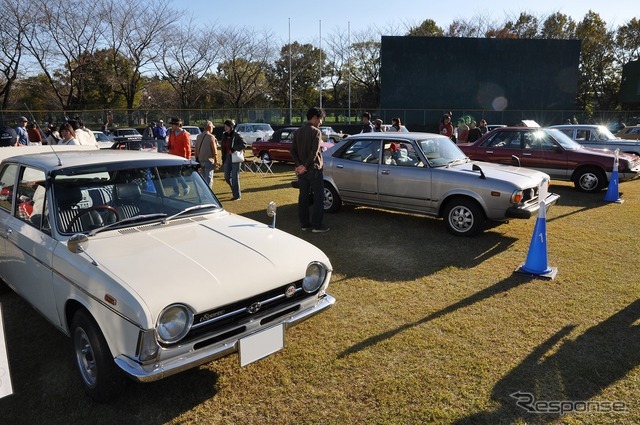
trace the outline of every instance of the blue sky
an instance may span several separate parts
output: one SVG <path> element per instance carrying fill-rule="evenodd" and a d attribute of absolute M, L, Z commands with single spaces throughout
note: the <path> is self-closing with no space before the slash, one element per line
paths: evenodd
<path fill-rule="evenodd" d="M 397 34 L 403 34 L 407 27 L 416 25 L 427 19 L 432 19 L 445 30 L 454 19 L 468 19 L 480 15 L 487 17 L 491 20 L 501 22 L 508 18 L 515 18 L 523 11 L 539 16 L 559 12 L 570 16 L 576 21 L 581 21 L 589 10 L 596 12 L 612 28 L 626 23 L 634 17 L 640 18 L 640 10 L 637 6 L 637 0 L 610 0 L 606 1 L 576 0 L 540 0 L 524 2 L 503 0 L 437 2 L 426 0 L 372 0 L 368 1 L 336 0 L 324 0 L 320 2 L 280 0 L 271 1 L 241 0 L 234 2 L 223 2 L 207 0 L 174 0 L 171 6 L 184 10 L 187 15 L 193 14 L 198 24 L 233 25 L 271 31 L 284 43 L 288 43 L 289 31 L 289 18 L 291 23 L 290 35 L 292 41 L 316 43 L 321 33 L 323 38 L 339 29 L 345 32 L 349 26 L 352 34 L 372 26 L 382 29 L 395 28 L 400 30 Z"/>

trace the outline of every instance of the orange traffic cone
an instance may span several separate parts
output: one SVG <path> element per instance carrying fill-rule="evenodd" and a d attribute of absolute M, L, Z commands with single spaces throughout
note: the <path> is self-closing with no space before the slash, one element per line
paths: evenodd
<path fill-rule="evenodd" d="M 514 272 L 532 277 L 538 277 L 549 280 L 554 279 L 558 272 L 557 268 L 548 267 L 548 256 L 546 243 L 547 239 L 546 232 L 546 209 L 545 202 L 541 200 L 539 211 L 526 260 L 526 262 L 520 265 Z"/>
<path fill-rule="evenodd" d="M 619 159 L 618 157 L 619 153 L 619 149 L 616 149 L 614 153 L 614 164 L 613 169 L 612 176 L 609 183 L 605 197 L 605 201 L 608 202 L 618 203 L 620 204 L 624 202 L 620 197 L 618 189 L 618 173 Z"/>

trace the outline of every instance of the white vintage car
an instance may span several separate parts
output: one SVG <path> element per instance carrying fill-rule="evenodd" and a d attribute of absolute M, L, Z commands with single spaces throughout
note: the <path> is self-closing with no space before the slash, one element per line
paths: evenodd
<path fill-rule="evenodd" d="M 36 154 L 25 154 L 29 148 L 1 148 L 0 175 L 0 277 L 56 327 L 72 339 L 76 361 L 85 391 L 98 402 L 113 398 L 127 377 L 140 382 L 152 382 L 238 351 L 241 367 L 283 348 L 285 329 L 331 307 L 336 300 L 325 292 L 333 272 L 329 259 L 315 246 L 271 226 L 226 212 L 197 171 L 195 163 L 169 154 L 106 150 L 76 151 L 41 146 Z"/>

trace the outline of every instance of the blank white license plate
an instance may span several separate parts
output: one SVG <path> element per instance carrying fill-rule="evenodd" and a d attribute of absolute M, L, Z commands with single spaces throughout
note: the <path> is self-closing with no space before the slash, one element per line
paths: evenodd
<path fill-rule="evenodd" d="M 282 324 L 241 339 L 240 338 L 239 345 L 240 366 L 243 367 L 251 363 L 268 356 L 280 350 L 284 347 L 284 327 Z"/>

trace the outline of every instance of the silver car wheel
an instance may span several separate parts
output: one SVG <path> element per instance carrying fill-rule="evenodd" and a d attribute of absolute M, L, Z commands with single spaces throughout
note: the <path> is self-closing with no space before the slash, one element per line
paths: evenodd
<path fill-rule="evenodd" d="M 450 212 L 448 216 L 449 223 L 450 223 L 452 228 L 461 233 L 466 232 L 473 227 L 474 223 L 474 216 L 472 211 L 465 206 L 460 205 L 453 208 Z"/>
<path fill-rule="evenodd" d="M 581 190 L 588 192 L 593 191 L 599 187 L 599 179 L 597 175 L 591 172 L 584 172 L 579 178 L 578 183 Z"/>
<path fill-rule="evenodd" d="M 81 375 L 87 386 L 91 387 L 95 387 L 97 380 L 97 367 L 94 352 L 89 337 L 83 328 L 78 327 L 75 331 L 74 336 L 74 345 L 77 362 Z"/>
<path fill-rule="evenodd" d="M 324 210 L 327 211 L 331 209 L 334 204 L 335 200 L 332 191 L 325 187 L 324 190 L 324 198 L 323 202 L 324 206 Z"/>

